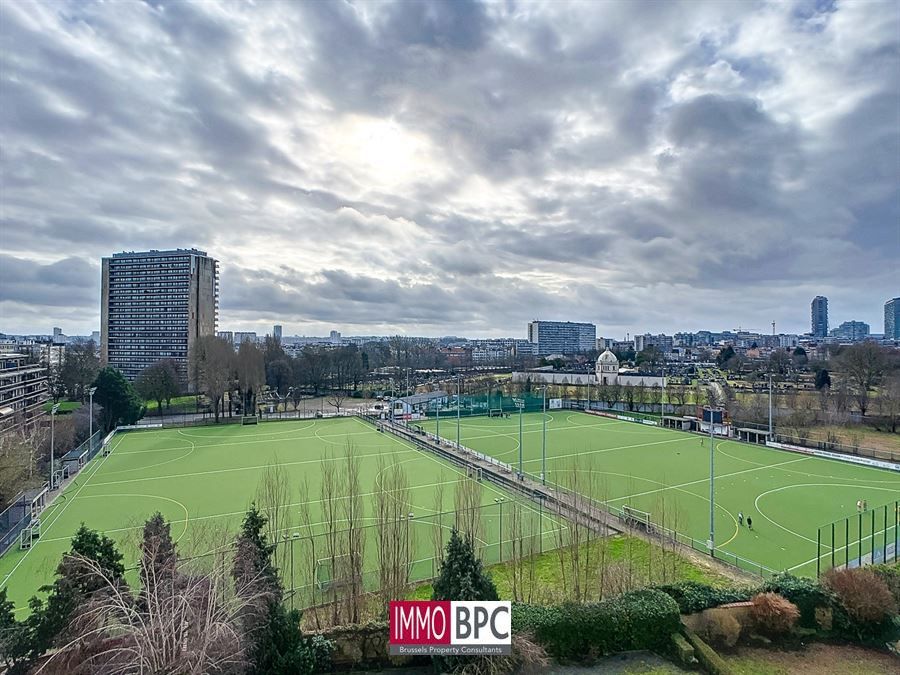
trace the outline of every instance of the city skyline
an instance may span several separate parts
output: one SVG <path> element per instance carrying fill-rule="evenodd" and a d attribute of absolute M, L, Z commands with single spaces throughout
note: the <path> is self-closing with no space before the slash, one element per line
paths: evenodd
<path fill-rule="evenodd" d="M 602 12 L 572 5 L 449 3 L 263 3 L 257 7 L 213 4 L 127 5 L 22 3 L 0 5 L 3 69 L 0 131 L 3 190 L 0 199 L 0 332 L 29 334 L 62 325 L 69 334 L 88 334 L 100 326 L 100 259 L 120 251 L 198 247 L 221 261 L 220 330 L 268 332 L 276 322 L 289 334 L 373 334 L 522 336 L 533 319 L 595 322 L 600 336 L 735 328 L 803 334 L 809 331 L 809 302 L 817 294 L 829 298 L 829 325 L 859 320 L 882 332 L 884 304 L 900 290 L 899 60 L 900 8 L 894 3 L 727 3 L 605 4 Z"/>

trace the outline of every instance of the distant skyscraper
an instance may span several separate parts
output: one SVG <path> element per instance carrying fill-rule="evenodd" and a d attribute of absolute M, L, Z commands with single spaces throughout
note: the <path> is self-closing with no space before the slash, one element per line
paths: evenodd
<path fill-rule="evenodd" d="M 884 307 L 884 339 L 900 340 L 900 297 L 889 300 Z"/>
<path fill-rule="evenodd" d="M 189 353 L 198 337 L 216 335 L 218 291 L 218 262 L 197 249 L 174 250 L 118 253 L 102 260 L 101 321 L 101 361 L 120 370 L 130 380 L 134 380 L 143 369 L 161 360 L 171 359 L 178 365 L 184 385 L 194 389 L 187 377 Z"/>
<path fill-rule="evenodd" d="M 595 324 L 585 323 L 542 321 L 536 320 L 528 323 L 528 340 L 535 345 L 535 353 L 539 355 L 562 354 L 571 354 L 590 351 L 596 349 L 596 328 Z"/>
<path fill-rule="evenodd" d="M 854 342 L 866 339 L 870 333 L 870 328 L 867 323 L 858 321 L 846 321 L 841 324 L 830 332 L 831 336 L 844 340 Z"/>
<path fill-rule="evenodd" d="M 828 301 L 826 297 L 822 296 L 816 296 L 811 303 L 811 333 L 813 337 L 826 337 L 828 334 Z"/>
<path fill-rule="evenodd" d="M 282 338 L 282 325 L 273 325 L 273 337 L 280 342 Z"/>

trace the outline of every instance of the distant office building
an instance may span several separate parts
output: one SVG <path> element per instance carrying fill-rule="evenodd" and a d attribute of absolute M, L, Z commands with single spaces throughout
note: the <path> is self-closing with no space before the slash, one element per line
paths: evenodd
<path fill-rule="evenodd" d="M 822 296 L 816 296 L 811 303 L 811 336 L 820 338 L 828 336 L 828 301 L 826 297 Z"/>
<path fill-rule="evenodd" d="M 134 380 L 143 369 L 163 359 L 171 359 L 178 364 L 183 384 L 190 390 L 194 388 L 187 378 L 187 363 L 191 349 L 198 338 L 216 334 L 218 294 L 218 272 L 217 261 L 198 249 L 173 250 L 118 253 L 102 260 L 101 317 L 101 363 L 118 368 L 128 380 Z"/>
<path fill-rule="evenodd" d="M 653 346 L 662 353 L 671 353 L 674 346 L 674 341 L 672 336 L 668 336 L 664 334 L 654 335 L 648 333 L 643 335 L 636 335 L 634 338 L 634 346 L 635 352 L 639 352 L 643 351 L 648 347 Z"/>
<path fill-rule="evenodd" d="M 536 320 L 528 323 L 528 341 L 535 345 L 535 353 L 542 356 L 552 354 L 570 354 L 586 352 L 596 349 L 596 325 L 588 323 L 541 321 Z"/>
<path fill-rule="evenodd" d="M 900 297 L 889 300 L 884 307 L 884 340 L 900 340 Z"/>
<path fill-rule="evenodd" d="M 47 375 L 47 370 L 44 366 L 32 362 L 28 355 L 17 353 L 1 353 L 0 358 L 0 433 L 32 427 L 44 413 L 43 405 L 49 398 Z"/>
<path fill-rule="evenodd" d="M 829 336 L 845 341 L 856 341 L 864 339 L 868 337 L 870 333 L 870 326 L 866 323 L 858 321 L 845 321 L 838 326 L 833 328 L 829 332 Z"/>
<path fill-rule="evenodd" d="M 242 343 L 247 341 L 254 343 L 258 341 L 257 333 L 252 331 L 247 331 L 243 332 L 235 331 L 233 335 L 233 341 L 235 348 L 239 348 Z"/>
<path fill-rule="evenodd" d="M 232 346 L 234 346 L 234 333 L 231 331 L 218 331 L 216 335 L 218 338 L 224 340 Z"/>
<path fill-rule="evenodd" d="M 830 336 L 841 339 L 854 342 L 864 340 L 870 336 L 870 327 L 868 323 L 857 321 L 846 321 L 841 324 L 830 332 Z"/>
<path fill-rule="evenodd" d="M 282 329 L 283 329 L 282 325 L 273 325 L 273 338 L 280 342 L 282 339 Z"/>
<path fill-rule="evenodd" d="M 596 339 L 596 350 L 600 352 L 604 351 L 611 348 L 615 340 L 611 338 L 605 338 L 601 337 Z"/>
<path fill-rule="evenodd" d="M 329 336 L 329 341 L 333 344 L 339 344 L 341 341 L 341 333 L 335 330 L 331 330 Z"/>

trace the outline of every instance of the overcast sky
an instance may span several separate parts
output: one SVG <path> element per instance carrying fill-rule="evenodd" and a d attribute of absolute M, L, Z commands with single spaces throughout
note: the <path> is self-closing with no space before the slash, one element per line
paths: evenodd
<path fill-rule="evenodd" d="M 595 321 L 600 336 L 708 328 L 809 331 L 809 302 L 817 294 L 829 296 L 831 325 L 855 318 L 882 332 L 883 303 L 900 292 L 900 5 L 896 2 L 648 2 L 274 2 L 24 2 L 0 2 L 0 331 L 82 334 L 99 328 L 100 257 L 119 251 L 197 246 L 221 261 L 220 329 L 270 330 L 271 323 L 284 323 L 286 334 L 375 334 L 523 336 L 532 318 Z"/>

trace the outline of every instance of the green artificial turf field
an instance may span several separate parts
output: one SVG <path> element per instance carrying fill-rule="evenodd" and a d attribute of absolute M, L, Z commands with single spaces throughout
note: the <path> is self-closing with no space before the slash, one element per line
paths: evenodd
<path fill-rule="evenodd" d="M 857 500 L 866 500 L 870 509 L 876 508 L 876 546 L 894 542 L 896 515 L 893 502 L 900 499 L 900 473 L 722 439 L 715 440 L 715 517 L 716 547 L 722 558 L 751 570 L 750 560 L 776 571 L 788 570 L 798 575 L 815 576 L 818 527 L 850 515 L 848 552 L 842 522 L 839 526 L 834 547 L 836 565 L 858 556 Z M 578 474 L 578 490 L 620 508 L 625 505 L 651 513 L 654 521 L 696 539 L 703 551 L 709 532 L 709 437 L 566 410 L 547 412 L 546 436 L 547 478 L 562 485 L 570 486 L 573 468 Z M 460 444 L 517 467 L 519 458 L 519 415 L 513 411 L 509 417 L 463 417 L 460 424 Z M 523 453 L 525 473 L 539 476 L 541 471 L 542 413 L 523 414 Z M 457 419 L 450 414 L 440 420 L 440 436 L 456 443 Z M 863 517 L 862 556 L 866 555 L 871 545 L 871 526 L 868 513 Z M 822 569 L 830 567 L 832 551 L 824 536 L 820 552 Z M 753 530 L 738 525 L 739 511 L 752 519 Z M 429 433 L 436 433 L 436 420 L 420 423 Z M 889 505 L 887 533 L 883 524 L 882 505 Z"/>
<path fill-rule="evenodd" d="M 110 456 L 98 455 L 41 516 L 43 534 L 30 550 L 20 551 L 16 546 L 0 559 L 0 587 L 6 587 L 19 612 L 25 609 L 27 599 L 50 580 L 71 536 L 82 522 L 115 538 L 124 554 L 126 567 L 135 565 L 143 522 L 158 510 L 171 522 L 171 531 L 183 555 L 197 555 L 228 546 L 257 490 L 262 474 L 275 462 L 287 472 L 291 487 L 290 507 L 294 523 L 287 533 L 301 532 L 300 509 L 308 509 L 319 552 L 311 551 L 312 539 L 294 540 L 280 551 L 295 545 L 293 584 L 308 601 L 313 576 L 311 560 L 325 558 L 320 493 L 323 458 L 337 462 L 338 471 L 344 471 L 348 442 L 359 457 L 364 520 L 367 525 L 365 551 L 366 586 L 377 585 L 377 536 L 373 530 L 375 501 L 372 495 L 378 476 L 379 454 L 386 463 L 401 462 L 409 480 L 409 499 L 403 511 L 413 514 L 410 538 L 415 561 L 411 577 L 415 580 L 433 577 L 433 540 L 437 527 L 443 528 L 445 542 L 453 523 L 454 487 L 465 476 L 460 470 L 355 418 L 271 422 L 253 426 L 229 425 L 126 432 L 113 437 Z M 489 562 L 498 561 L 499 512 L 495 499 L 510 499 L 510 495 L 483 481 L 480 499 L 482 556 Z M 552 543 L 557 522 L 528 503 L 527 516 L 548 546 Z M 442 497 L 444 516 L 436 518 L 436 486 L 444 485 Z M 282 575 L 287 587 L 291 585 L 289 557 L 284 554 Z M 299 487 L 305 477 L 310 485 L 306 501 L 302 501 Z"/>

